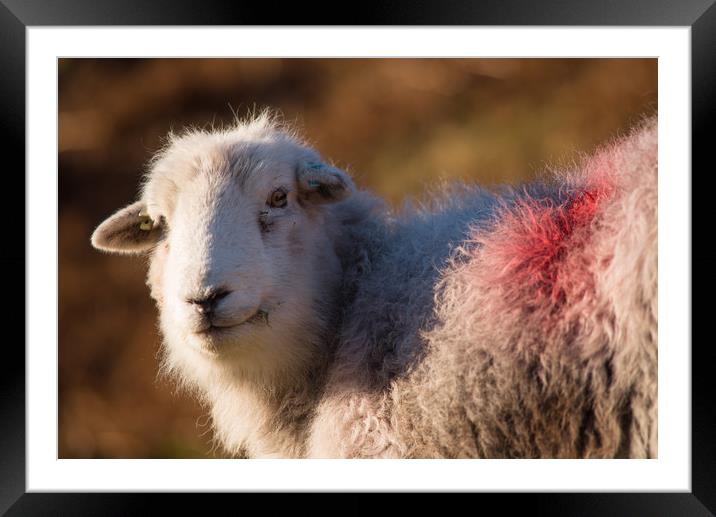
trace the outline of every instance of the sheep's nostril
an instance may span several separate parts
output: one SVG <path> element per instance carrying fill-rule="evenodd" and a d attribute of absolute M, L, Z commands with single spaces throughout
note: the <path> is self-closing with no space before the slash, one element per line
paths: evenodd
<path fill-rule="evenodd" d="M 192 302 L 195 306 L 195 310 L 201 314 L 206 315 L 210 314 L 213 310 L 214 306 L 214 302 L 212 299 L 211 301 L 199 302 Z"/>
<path fill-rule="evenodd" d="M 222 289 L 218 289 L 210 292 L 205 296 L 201 298 L 196 298 L 188 299 L 187 302 L 195 306 L 196 311 L 203 315 L 208 315 L 213 312 L 217 303 L 230 294 L 230 291 Z"/>

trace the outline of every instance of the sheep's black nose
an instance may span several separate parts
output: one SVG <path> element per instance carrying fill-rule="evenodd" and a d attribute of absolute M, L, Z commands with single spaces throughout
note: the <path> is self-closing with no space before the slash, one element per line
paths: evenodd
<path fill-rule="evenodd" d="M 231 292 L 224 289 L 217 289 L 210 292 L 205 296 L 201 298 L 195 298 L 187 300 L 190 304 L 194 305 L 196 310 L 201 314 L 207 316 L 213 312 L 217 303 Z"/>

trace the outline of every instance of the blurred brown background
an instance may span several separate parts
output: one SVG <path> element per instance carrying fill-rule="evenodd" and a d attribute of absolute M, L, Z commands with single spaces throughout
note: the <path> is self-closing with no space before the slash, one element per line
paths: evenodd
<path fill-rule="evenodd" d="M 92 250 L 88 238 L 96 225 L 118 208 L 134 199 L 145 164 L 170 128 L 228 122 L 254 108 L 273 107 L 296 124 L 324 156 L 352 172 L 359 186 L 370 188 L 395 203 L 410 195 L 417 195 L 436 178 L 468 179 L 491 184 L 527 180 L 547 164 L 565 163 L 635 123 L 642 114 L 657 112 L 657 60 L 649 59 L 61 59 L 59 65 L 59 457 L 63 458 L 140 458 L 221 457 L 221 452 L 213 450 L 206 411 L 157 376 L 159 339 L 156 329 L 156 312 L 144 284 L 145 260 L 105 255 Z"/>

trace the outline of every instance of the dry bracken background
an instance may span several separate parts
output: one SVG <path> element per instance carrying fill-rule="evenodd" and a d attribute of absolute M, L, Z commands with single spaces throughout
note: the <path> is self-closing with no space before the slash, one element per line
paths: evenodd
<path fill-rule="evenodd" d="M 100 254 L 90 247 L 89 235 L 102 219 L 134 198 L 146 163 L 170 129 L 227 124 L 237 115 L 266 107 L 278 109 L 287 121 L 294 122 L 325 157 L 352 172 L 359 186 L 369 188 L 397 204 L 408 196 L 417 196 L 437 179 L 460 179 L 490 184 L 526 181 L 548 165 L 566 164 L 637 122 L 642 115 L 657 112 L 657 63 L 655 59 L 85 59 L 61 59 L 59 63 L 59 450 L 60 458 L 142 458 L 221 457 L 221 452 L 213 449 L 206 410 L 156 375 L 160 340 L 156 328 L 156 312 L 144 283 L 146 260 Z"/>

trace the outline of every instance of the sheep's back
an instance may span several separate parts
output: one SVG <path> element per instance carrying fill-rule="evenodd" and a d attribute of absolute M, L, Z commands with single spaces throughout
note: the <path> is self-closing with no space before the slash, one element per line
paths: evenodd
<path fill-rule="evenodd" d="M 428 353 L 412 375 L 394 383 L 392 425 L 407 456 L 472 457 L 655 457 L 657 453 L 656 418 L 657 325 L 656 122 L 651 120 L 634 133 L 586 161 L 577 173 L 562 177 L 554 196 L 535 196 L 527 192 L 496 213 L 493 225 L 477 228 L 463 247 L 463 255 L 446 269 L 439 281 L 435 324 L 424 333 Z"/>
<path fill-rule="evenodd" d="M 496 198 L 479 189 L 430 215 L 426 212 L 365 229 L 365 235 L 352 235 L 354 268 L 346 276 L 344 317 L 329 383 L 316 420 L 312 451 L 317 455 L 389 457 L 655 457 L 656 448 L 656 123 L 652 122 L 584 162 L 577 171 L 559 176 L 553 184 L 536 184 Z"/>

